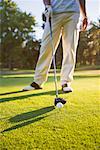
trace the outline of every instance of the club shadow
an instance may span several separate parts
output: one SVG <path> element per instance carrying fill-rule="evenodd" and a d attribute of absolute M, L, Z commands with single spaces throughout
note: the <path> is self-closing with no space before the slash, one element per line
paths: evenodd
<path fill-rule="evenodd" d="M 9 119 L 10 122 L 19 122 L 31 119 L 32 118 L 34 118 L 42 115 L 53 110 L 54 108 L 54 106 L 48 106 L 50 107 L 45 107 L 40 109 L 29 112 L 23 113 L 15 116 Z"/>
<path fill-rule="evenodd" d="M 29 112 L 18 115 L 9 119 L 10 122 L 14 123 L 18 123 L 20 124 L 18 124 L 16 125 L 6 129 L 1 132 L 2 133 L 13 130 L 23 127 L 30 124 L 34 123 L 43 119 L 49 116 L 50 115 L 42 116 L 42 115 L 46 114 L 51 111 L 54 110 L 54 106 L 50 106 L 48 107 L 44 107 L 44 108 Z M 25 121 L 23 122 L 21 121 Z M 20 123 L 18 122 L 20 122 L 22 123 Z"/>
<path fill-rule="evenodd" d="M 30 97 L 39 96 L 43 95 L 41 96 L 46 95 L 55 95 L 55 91 L 47 91 L 49 92 L 44 92 L 31 94 L 18 96 L 14 97 L 2 98 L 0 99 L 0 103 L 12 101 L 18 100 L 21 99 L 19 100 L 25 99 Z M 63 93 L 61 92 L 63 91 L 59 90 L 59 94 Z M 27 91 L 26 90 L 26 92 L 27 92 Z"/>
<path fill-rule="evenodd" d="M 11 127 L 12 128 L 8 128 L 2 131 L 1 133 L 7 132 L 10 131 L 21 128 L 22 127 L 26 126 L 33 123 L 41 120 L 42 119 L 46 118 L 47 116 L 43 117 L 41 117 L 27 121 L 16 125 Z"/>

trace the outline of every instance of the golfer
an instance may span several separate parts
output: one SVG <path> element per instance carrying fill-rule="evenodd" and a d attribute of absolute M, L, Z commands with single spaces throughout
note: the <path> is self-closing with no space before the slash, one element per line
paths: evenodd
<path fill-rule="evenodd" d="M 52 49 L 50 37 L 50 28 L 49 19 L 47 18 L 51 17 L 52 26 L 53 38 L 53 42 L 55 50 L 54 54 L 55 53 L 61 38 L 62 36 L 63 52 L 63 58 L 61 72 L 61 78 L 60 78 L 62 90 L 66 93 L 74 91 L 73 90 L 71 87 L 71 83 L 73 79 L 74 67 L 75 69 L 76 52 L 78 41 L 79 35 L 79 31 L 77 28 L 77 24 L 79 20 L 80 12 L 81 11 L 83 19 L 82 22 L 82 30 L 84 31 L 86 28 L 88 23 L 87 21 L 87 17 L 85 4 L 85 0 L 43 0 L 45 6 L 45 10 L 44 12 L 46 19 L 45 27 L 41 45 L 40 53 L 35 72 L 34 79 L 33 83 L 32 83 L 28 86 L 27 86 L 22 90 L 28 90 L 41 89 L 46 81 L 48 76 L 48 72 L 50 68 L 52 61 Z"/>

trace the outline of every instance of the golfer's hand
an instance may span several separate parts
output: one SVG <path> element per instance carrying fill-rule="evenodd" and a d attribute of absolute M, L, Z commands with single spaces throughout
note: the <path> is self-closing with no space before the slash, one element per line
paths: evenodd
<path fill-rule="evenodd" d="M 51 17 L 52 13 L 52 9 L 51 5 L 46 5 L 45 8 L 44 14 L 47 20 Z"/>
<path fill-rule="evenodd" d="M 84 17 L 82 21 L 81 30 L 81 31 L 85 31 L 87 27 L 88 23 L 88 21 L 87 17 Z"/>

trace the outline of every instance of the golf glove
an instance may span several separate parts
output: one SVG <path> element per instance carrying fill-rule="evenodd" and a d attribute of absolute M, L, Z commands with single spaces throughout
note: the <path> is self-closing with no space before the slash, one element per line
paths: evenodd
<path fill-rule="evenodd" d="M 46 5 L 45 8 L 44 14 L 47 20 L 48 19 L 51 17 L 52 13 L 52 9 L 51 5 Z"/>

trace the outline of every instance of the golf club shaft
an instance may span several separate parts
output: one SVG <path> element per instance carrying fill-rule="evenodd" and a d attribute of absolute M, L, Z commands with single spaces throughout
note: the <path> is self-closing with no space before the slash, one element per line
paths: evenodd
<path fill-rule="evenodd" d="M 52 27 L 52 22 L 50 17 L 49 21 L 50 29 L 50 36 L 51 40 L 52 52 L 52 57 L 54 70 L 54 79 L 56 92 L 56 96 L 58 99 L 58 94 L 57 81 L 56 68 L 55 55 L 55 51 L 53 41 Z"/>

